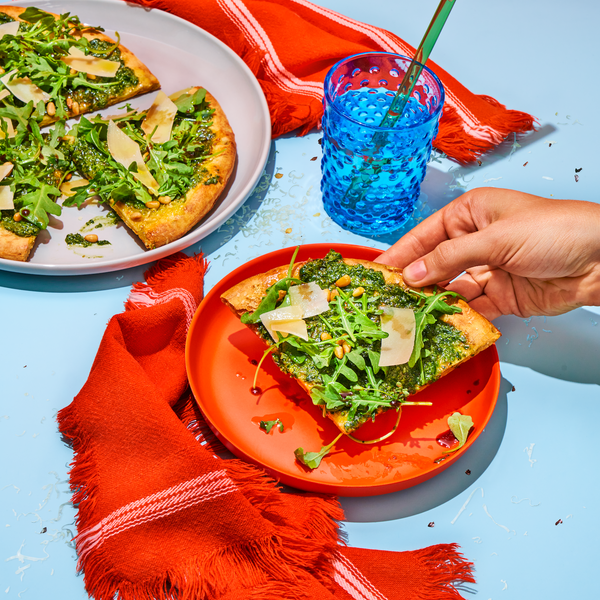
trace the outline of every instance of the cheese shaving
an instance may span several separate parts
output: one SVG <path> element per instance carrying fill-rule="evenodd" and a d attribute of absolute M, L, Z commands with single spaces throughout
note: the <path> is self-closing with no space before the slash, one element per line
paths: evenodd
<path fill-rule="evenodd" d="M 384 307 L 381 319 L 381 330 L 388 333 L 388 337 L 383 339 L 381 343 L 381 353 L 379 363 L 380 366 L 388 366 L 404 364 L 408 362 L 411 356 L 414 346 L 416 327 L 415 313 L 412 309 L 404 308 Z"/>
<path fill-rule="evenodd" d="M 0 25 L 0 40 L 6 35 L 10 35 L 15 36 L 19 29 L 19 21 L 13 21 Z"/>
<path fill-rule="evenodd" d="M 8 185 L 0 186 L 0 210 L 9 210 L 14 208 L 14 193 Z M 14 165 L 10 162 L 6 162 L 0 166 L 0 182 L 11 173 Z"/>
<path fill-rule="evenodd" d="M 300 306 L 302 310 L 302 317 L 306 318 L 318 315 L 329 310 L 329 303 L 327 300 L 327 290 L 323 290 L 314 282 L 302 284 L 289 287 L 290 302 L 292 306 Z"/>
<path fill-rule="evenodd" d="M 14 193 L 8 185 L 0 186 L 0 210 L 10 210 L 14 208 L 14 204 L 13 200 L 14 196 Z"/>
<path fill-rule="evenodd" d="M 152 134 L 151 141 L 162 144 L 170 140 L 172 128 L 177 111 L 177 107 L 173 101 L 163 92 L 159 91 L 144 120 L 141 125 L 142 130 L 148 135 Z"/>
<path fill-rule="evenodd" d="M 92 75 L 111 78 L 115 76 L 121 65 L 119 62 L 112 61 L 99 57 L 87 55 L 77 47 L 71 46 L 68 55 L 61 58 L 62 62 L 76 71 Z"/>
<path fill-rule="evenodd" d="M 114 160 L 128 169 L 135 161 L 138 171 L 131 174 L 155 195 L 158 193 L 159 184 L 154 178 L 147 167 L 143 159 L 139 145 L 117 126 L 111 119 L 108 125 L 107 141 L 109 150 Z"/>
<path fill-rule="evenodd" d="M 26 104 L 31 101 L 35 104 L 41 101 L 45 103 L 50 100 L 50 95 L 41 89 L 36 85 L 27 77 L 11 79 L 18 71 L 15 69 L 3 76 L 0 80 L 9 91 L 17 98 Z"/>
<path fill-rule="evenodd" d="M 60 186 L 60 190 L 64 196 L 69 197 L 75 195 L 77 191 L 76 188 L 83 187 L 90 183 L 87 179 L 81 178 L 75 179 L 75 178 L 65 182 Z"/>
<path fill-rule="evenodd" d="M 264 326 L 275 341 L 278 341 L 277 331 L 284 333 L 297 335 L 303 339 L 307 340 L 308 336 L 305 322 L 302 319 L 302 309 L 298 306 L 281 307 L 264 313 L 260 317 Z"/>

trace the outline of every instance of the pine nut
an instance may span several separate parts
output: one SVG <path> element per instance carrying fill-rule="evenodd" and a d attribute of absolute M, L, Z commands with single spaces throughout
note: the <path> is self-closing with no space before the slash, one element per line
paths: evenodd
<path fill-rule="evenodd" d="M 345 354 L 349 353 L 351 351 L 351 347 L 346 343 L 344 342 L 342 346 L 344 353 Z"/>
<path fill-rule="evenodd" d="M 72 103 L 71 110 L 74 115 L 78 115 L 80 111 L 80 107 L 78 102 L 74 101 Z"/>
<path fill-rule="evenodd" d="M 47 113 L 50 117 L 54 116 L 56 113 L 56 107 L 54 103 L 55 102 L 48 102 L 47 106 L 46 104 L 46 109 Z"/>
<path fill-rule="evenodd" d="M 150 209 L 155 209 L 160 207 L 160 202 L 158 201 L 150 201 L 146 203 L 145 206 Z"/>
<path fill-rule="evenodd" d="M 67 97 L 66 102 L 67 107 L 70 109 L 71 109 L 73 102 L 72 98 L 71 97 Z"/>
<path fill-rule="evenodd" d="M 141 212 L 137 212 L 137 211 L 130 215 L 130 219 L 134 221 L 140 220 L 142 217 L 143 216 Z"/>
<path fill-rule="evenodd" d="M 344 355 L 344 351 L 342 347 L 340 346 L 336 346 L 335 350 L 335 354 L 337 358 L 341 360 L 342 359 Z"/>
<path fill-rule="evenodd" d="M 351 278 L 347 275 L 344 275 L 338 279 L 335 284 L 338 287 L 344 287 L 348 286 L 351 282 Z"/>
<path fill-rule="evenodd" d="M 72 173 L 68 173 L 65 177 L 65 181 L 70 181 L 72 178 Z"/>
<path fill-rule="evenodd" d="M 162 204 L 169 204 L 172 200 L 170 196 L 160 196 L 158 199 L 158 201 Z"/>
<path fill-rule="evenodd" d="M 326 291 L 326 298 L 327 302 L 330 302 L 331 300 L 331 291 L 332 290 L 328 289 Z"/>
<path fill-rule="evenodd" d="M 355 298 L 359 297 L 363 295 L 365 291 L 363 287 L 359 287 L 355 289 L 352 294 Z"/>
<path fill-rule="evenodd" d="M 336 289 L 335 289 L 331 291 L 330 296 L 330 301 L 333 301 L 339 294 L 338 290 Z"/>
<path fill-rule="evenodd" d="M 17 222 L 19 222 L 21 221 L 23 217 L 22 216 L 19 212 L 16 212 L 13 216 L 13 220 Z"/>
<path fill-rule="evenodd" d="M 332 337 L 328 332 L 322 332 L 320 336 L 321 341 L 325 341 L 333 338 Z"/>
<path fill-rule="evenodd" d="M 96 243 L 98 240 L 98 235 L 94 234 L 89 234 L 84 237 L 84 238 L 87 242 L 94 243 Z"/>

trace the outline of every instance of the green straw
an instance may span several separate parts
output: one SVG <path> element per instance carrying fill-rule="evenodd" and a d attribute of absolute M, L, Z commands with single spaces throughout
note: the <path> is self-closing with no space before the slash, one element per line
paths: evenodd
<path fill-rule="evenodd" d="M 441 0 L 436 11 L 394 98 L 388 110 L 381 123 L 380 127 L 393 128 L 402 114 L 422 70 L 424 64 L 427 60 L 454 5 L 457 0 Z M 353 179 L 344 196 L 345 198 L 350 193 L 362 182 L 368 185 L 371 176 L 379 173 L 384 165 L 389 164 L 390 158 L 377 161 L 372 161 L 369 167 L 360 171 Z M 387 133 L 378 131 L 373 137 L 373 141 L 378 149 L 387 142 Z M 364 189 L 362 196 L 367 193 Z"/>
<path fill-rule="evenodd" d="M 428 58 L 454 5 L 457 0 L 441 0 L 425 34 L 400 85 L 395 97 L 381 123 L 381 127 L 393 128 L 398 120 L 402 115 L 406 105 L 411 95 L 415 85 Z"/>

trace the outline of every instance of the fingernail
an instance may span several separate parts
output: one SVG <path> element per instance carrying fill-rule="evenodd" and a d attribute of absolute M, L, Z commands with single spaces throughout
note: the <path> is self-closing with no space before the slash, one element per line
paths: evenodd
<path fill-rule="evenodd" d="M 404 269 L 403 274 L 407 280 L 408 279 L 417 282 L 425 278 L 427 274 L 426 266 L 424 261 L 418 261 L 409 265 Z"/>

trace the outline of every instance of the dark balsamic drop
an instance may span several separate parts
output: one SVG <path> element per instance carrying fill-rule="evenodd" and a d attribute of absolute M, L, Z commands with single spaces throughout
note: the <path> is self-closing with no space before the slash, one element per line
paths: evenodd
<path fill-rule="evenodd" d="M 449 430 L 436 437 L 436 441 L 440 446 L 444 447 L 449 448 L 453 446 L 458 442 L 451 430 Z"/>
<path fill-rule="evenodd" d="M 250 362 L 251 364 L 255 366 L 259 364 L 258 363 L 255 359 L 251 359 Z"/>
<path fill-rule="evenodd" d="M 262 394 L 262 389 L 259 387 L 251 387 L 250 390 L 251 394 L 255 395 L 259 395 Z"/>

